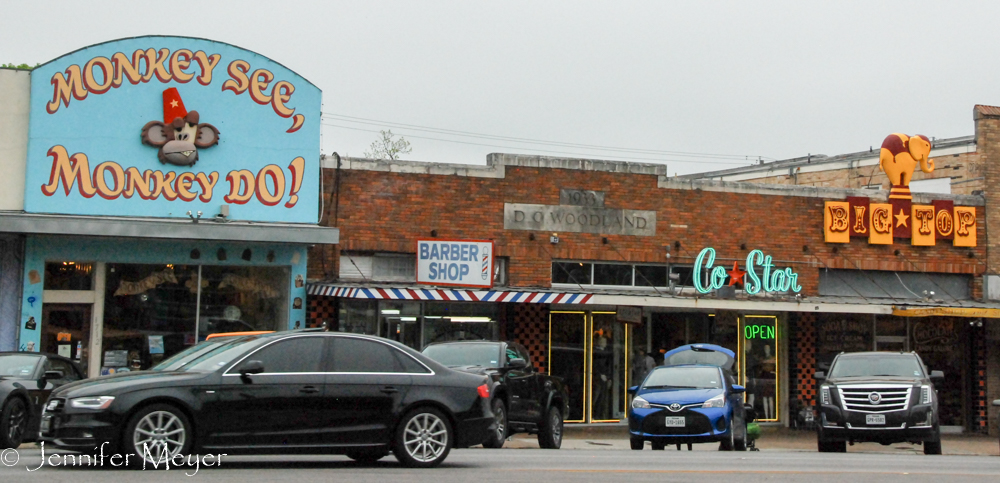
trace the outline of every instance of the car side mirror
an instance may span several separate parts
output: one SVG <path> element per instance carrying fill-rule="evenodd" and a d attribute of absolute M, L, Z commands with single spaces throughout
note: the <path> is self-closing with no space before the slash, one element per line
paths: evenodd
<path fill-rule="evenodd" d="M 639 386 L 637 385 L 635 386 L 630 387 L 627 389 L 627 393 L 630 395 L 635 395 L 637 392 L 639 388 Z"/>
<path fill-rule="evenodd" d="M 745 421 L 748 423 L 752 422 L 756 420 L 756 412 L 751 405 L 744 405 L 745 415 Z"/>
<path fill-rule="evenodd" d="M 48 381 L 56 379 L 62 379 L 64 376 L 63 372 L 58 370 L 49 370 L 44 372 L 41 378 L 38 382 L 38 388 L 43 389 Z"/>
<path fill-rule="evenodd" d="M 944 374 L 942 371 L 936 370 L 935 371 L 931 371 L 930 375 L 930 379 L 933 380 L 943 380 L 944 378 Z"/>
<path fill-rule="evenodd" d="M 522 358 L 512 358 L 508 363 L 508 367 L 515 369 L 523 369 L 527 367 L 527 361 Z"/>
<path fill-rule="evenodd" d="M 246 362 L 240 367 L 239 372 L 241 376 L 245 377 L 251 374 L 256 374 L 263 373 L 265 369 L 262 361 L 258 360 L 251 360 Z"/>
<path fill-rule="evenodd" d="M 744 393 L 746 390 L 745 386 L 739 385 L 732 385 L 732 389 L 733 393 Z"/>
<path fill-rule="evenodd" d="M 826 373 L 823 371 L 816 371 L 814 377 L 817 381 L 822 381 L 826 379 Z"/>

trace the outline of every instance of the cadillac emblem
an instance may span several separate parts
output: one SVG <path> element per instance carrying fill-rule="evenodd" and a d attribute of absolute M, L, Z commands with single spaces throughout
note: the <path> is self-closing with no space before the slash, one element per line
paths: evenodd
<path fill-rule="evenodd" d="M 879 393 L 875 392 L 873 392 L 868 395 L 869 402 L 873 405 L 877 405 L 881 403 L 882 397 Z"/>
<path fill-rule="evenodd" d="M 669 405 L 669 409 L 674 412 L 676 412 L 680 410 L 681 409 L 681 405 L 677 403 L 673 403 Z"/>

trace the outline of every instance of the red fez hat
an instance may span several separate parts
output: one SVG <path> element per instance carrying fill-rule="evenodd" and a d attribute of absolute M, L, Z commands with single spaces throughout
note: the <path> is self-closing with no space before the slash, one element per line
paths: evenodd
<path fill-rule="evenodd" d="M 184 118 L 187 116 L 187 112 L 180 95 L 176 88 L 171 87 L 163 91 L 163 100 L 164 122 L 166 124 L 171 124 L 176 117 Z"/>

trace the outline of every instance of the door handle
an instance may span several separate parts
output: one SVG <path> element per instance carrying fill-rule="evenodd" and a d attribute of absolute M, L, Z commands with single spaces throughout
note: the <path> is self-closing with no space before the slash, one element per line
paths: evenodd
<path fill-rule="evenodd" d="M 392 386 L 385 386 L 380 389 L 381 392 L 388 394 L 397 393 L 398 391 L 399 390 Z"/>
<path fill-rule="evenodd" d="M 300 392 L 309 394 L 318 393 L 319 389 L 314 386 L 305 386 L 300 389 Z"/>

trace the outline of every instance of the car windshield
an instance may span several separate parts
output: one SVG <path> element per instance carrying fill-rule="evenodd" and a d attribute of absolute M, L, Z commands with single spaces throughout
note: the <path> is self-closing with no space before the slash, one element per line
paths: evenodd
<path fill-rule="evenodd" d="M 497 367 L 501 365 L 499 359 L 500 352 L 497 344 L 490 344 L 478 343 L 472 344 L 450 343 L 427 346 L 423 351 L 424 355 L 446 366 L 470 366 Z"/>
<path fill-rule="evenodd" d="M 32 376 L 39 361 L 42 356 L 32 355 L 11 354 L 0 356 L 0 376 L 20 378 L 27 378 Z"/>
<path fill-rule="evenodd" d="M 172 357 L 152 369 L 158 371 L 211 372 L 217 370 L 233 361 L 248 350 L 253 342 L 259 339 L 259 336 L 245 336 L 206 341 L 192 347 L 185 351 Z"/>
<path fill-rule="evenodd" d="M 923 371 L 916 357 L 910 356 L 886 355 L 884 356 L 839 357 L 831 369 L 828 377 L 875 377 L 879 376 L 902 377 L 923 377 Z"/>
<path fill-rule="evenodd" d="M 719 369 L 714 367 L 660 367 L 651 372 L 647 377 L 642 385 L 642 389 L 714 389 L 723 387 Z"/>

